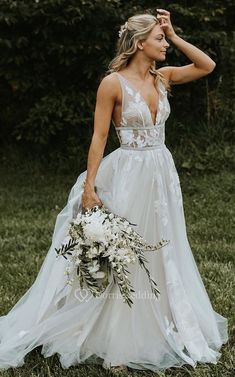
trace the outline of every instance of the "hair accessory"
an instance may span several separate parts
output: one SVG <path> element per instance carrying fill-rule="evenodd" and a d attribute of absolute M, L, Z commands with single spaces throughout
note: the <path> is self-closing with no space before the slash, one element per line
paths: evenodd
<path fill-rule="evenodd" d="M 126 23 L 122 25 L 118 33 L 119 34 L 119 38 L 121 38 L 122 34 L 127 30 L 128 26 L 128 22 L 124 22 Z"/>

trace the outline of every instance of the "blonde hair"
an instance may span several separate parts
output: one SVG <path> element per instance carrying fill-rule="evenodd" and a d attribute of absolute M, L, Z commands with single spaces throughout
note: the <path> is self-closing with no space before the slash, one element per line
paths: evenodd
<path fill-rule="evenodd" d="M 151 14 L 139 14 L 128 18 L 127 22 L 121 26 L 119 33 L 119 39 L 117 43 L 117 51 L 116 55 L 109 64 L 107 74 L 118 71 L 127 66 L 130 60 L 134 55 L 138 49 L 137 45 L 140 40 L 146 39 L 155 26 L 159 24 L 159 20 L 155 16 Z M 150 69 L 150 72 L 154 77 L 155 86 L 158 87 L 158 81 L 161 80 L 165 86 L 167 90 L 170 90 L 170 86 L 169 86 L 161 73 L 157 71 L 154 61 Z"/>

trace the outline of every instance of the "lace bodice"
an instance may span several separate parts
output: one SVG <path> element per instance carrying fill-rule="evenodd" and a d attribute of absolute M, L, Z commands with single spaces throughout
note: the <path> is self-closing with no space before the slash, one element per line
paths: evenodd
<path fill-rule="evenodd" d="M 118 78 L 122 89 L 122 104 L 121 119 L 119 127 L 114 125 L 122 148 L 131 149 L 152 149 L 159 145 L 164 145 L 165 141 L 165 122 L 169 115 L 170 111 L 170 107 L 167 96 L 167 92 L 163 83 L 159 80 L 159 92 L 158 109 L 154 125 L 150 110 L 146 102 L 142 96 L 124 76 L 116 72 Z"/>

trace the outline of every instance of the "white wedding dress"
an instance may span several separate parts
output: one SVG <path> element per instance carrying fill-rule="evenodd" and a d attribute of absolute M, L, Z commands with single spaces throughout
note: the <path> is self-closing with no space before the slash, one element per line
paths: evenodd
<path fill-rule="evenodd" d="M 106 208 L 136 224 L 135 229 L 150 243 L 155 243 L 163 238 L 171 242 L 159 251 L 146 253 L 149 269 L 161 293 L 159 300 L 154 297 L 144 270 L 137 264 L 130 265 L 130 278 L 135 291 L 131 308 L 123 302 L 116 286 L 111 280 L 103 296 L 96 298 L 84 291 L 79 290 L 76 281 L 70 286 L 65 284 L 67 278 L 64 272 L 67 261 L 63 258 L 56 258 L 55 247 L 59 247 L 66 235 L 70 222 L 81 208 L 82 185 L 86 176 L 86 171 L 82 172 L 70 192 L 67 204 L 57 217 L 51 246 L 34 283 L 7 315 L 0 317 L 0 370 L 24 365 L 24 356 L 37 346 L 42 346 L 41 351 L 45 358 L 57 353 L 63 368 L 82 363 L 95 363 L 107 368 L 111 366 L 123 364 L 135 369 L 146 369 L 157 371 L 188 364 L 195 367 L 197 362 L 216 363 L 221 355 L 219 348 L 228 341 L 227 328 L 227 319 L 214 311 L 209 299 L 193 257 L 187 237 L 180 184 L 178 175 L 170 152 L 165 145 L 165 122 L 171 111 L 163 82 L 159 82 L 159 94 L 158 111 L 154 125 L 149 108 L 141 95 L 121 73 L 114 73 L 119 81 L 122 89 L 122 115 L 120 125 L 115 127 L 121 146 L 102 159 L 96 178 L 97 193 Z"/>

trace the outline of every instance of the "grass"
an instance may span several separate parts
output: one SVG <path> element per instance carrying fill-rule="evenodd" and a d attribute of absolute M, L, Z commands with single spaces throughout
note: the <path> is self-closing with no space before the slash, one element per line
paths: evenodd
<path fill-rule="evenodd" d="M 18 163 L 8 167 L 6 161 L 0 168 L 0 209 L 1 213 L 0 224 L 0 298 L 0 315 L 6 314 L 33 282 L 49 248 L 54 225 L 57 214 L 65 204 L 70 189 L 76 179 L 76 167 L 68 172 L 64 169 L 53 171 L 30 164 L 22 166 Z M 207 364 L 198 364 L 196 370 L 189 366 L 185 366 L 181 368 L 172 368 L 158 375 L 171 377 L 230 377 L 235 376 L 234 366 L 235 362 L 235 309 L 234 305 L 235 285 L 234 262 L 234 195 L 234 177 L 231 172 L 222 170 L 217 173 L 207 174 L 202 172 L 195 175 L 191 173 L 180 173 L 181 184 L 183 195 L 188 237 L 199 269 L 215 310 L 229 319 L 229 343 L 222 348 L 222 356 L 217 365 Z M 71 377 L 75 376 L 84 377 L 112 376 L 113 374 L 97 366 L 78 366 L 63 370 L 60 365 L 57 355 L 44 359 L 40 352 L 40 348 L 37 348 L 25 357 L 25 365 L 19 368 L 0 372 L 0 376 L 5 377 Z M 130 371 L 129 375 L 135 377 L 149 376 L 158 376 L 152 372 Z"/>

